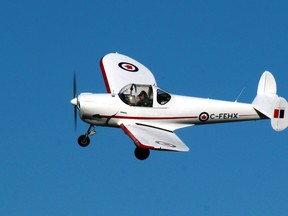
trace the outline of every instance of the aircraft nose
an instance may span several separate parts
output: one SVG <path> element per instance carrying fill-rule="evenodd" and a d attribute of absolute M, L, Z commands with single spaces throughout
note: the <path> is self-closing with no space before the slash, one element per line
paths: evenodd
<path fill-rule="evenodd" d="M 77 98 L 74 98 L 69 102 L 75 106 L 77 106 Z"/>

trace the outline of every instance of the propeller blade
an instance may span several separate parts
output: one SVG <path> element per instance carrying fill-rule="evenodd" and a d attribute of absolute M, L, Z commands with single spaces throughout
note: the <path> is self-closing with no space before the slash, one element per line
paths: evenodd
<path fill-rule="evenodd" d="M 73 80 L 73 97 L 74 99 L 77 95 L 77 87 L 76 78 L 76 74 L 74 71 Z"/>
<path fill-rule="evenodd" d="M 77 128 L 77 108 L 78 107 L 74 106 L 74 128 L 75 132 Z"/>
<path fill-rule="evenodd" d="M 73 98 L 75 99 L 77 96 L 77 102 L 75 106 L 74 104 L 74 129 L 76 132 L 77 126 L 77 105 L 78 103 L 77 90 L 76 74 L 74 71 L 73 80 Z"/>

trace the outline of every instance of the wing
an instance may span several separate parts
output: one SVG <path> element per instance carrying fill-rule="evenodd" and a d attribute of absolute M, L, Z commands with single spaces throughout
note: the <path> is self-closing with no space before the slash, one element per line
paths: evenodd
<path fill-rule="evenodd" d="M 106 55 L 101 59 L 100 64 L 101 69 L 104 80 L 106 87 L 108 93 L 118 93 L 122 88 L 128 84 L 133 84 L 131 83 L 140 84 L 146 84 L 157 85 L 154 77 L 150 70 L 140 63 L 133 59 L 127 56 L 121 54 L 115 53 L 111 53 Z"/>
<path fill-rule="evenodd" d="M 123 130 L 134 142 L 138 147 L 145 148 L 161 150 L 182 151 L 189 151 L 189 149 L 179 138 L 176 134 L 170 131 L 160 129 L 148 126 L 138 125 L 127 125 L 121 124 L 120 126 Z"/>

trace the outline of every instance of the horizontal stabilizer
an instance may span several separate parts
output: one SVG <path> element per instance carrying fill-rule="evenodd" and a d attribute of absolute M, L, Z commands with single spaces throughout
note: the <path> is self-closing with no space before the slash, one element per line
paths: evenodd
<path fill-rule="evenodd" d="M 277 131 L 281 131 L 288 127 L 288 123 L 288 113 L 287 115 L 288 109 L 288 104 L 286 100 L 284 98 L 280 97 L 279 97 L 275 104 L 273 112 L 273 118 L 271 118 L 271 124 L 273 129 Z"/>

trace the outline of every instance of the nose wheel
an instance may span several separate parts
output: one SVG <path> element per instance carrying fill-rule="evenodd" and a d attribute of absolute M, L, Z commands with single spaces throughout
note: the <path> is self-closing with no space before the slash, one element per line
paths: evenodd
<path fill-rule="evenodd" d="M 82 147 L 86 147 L 90 144 L 90 140 L 89 136 L 91 136 L 95 134 L 96 132 L 95 127 L 94 129 L 94 125 L 91 124 L 88 129 L 86 133 L 87 134 L 81 135 L 79 136 L 78 140 L 78 144 Z M 91 130 L 92 128 L 93 126 L 93 130 Z"/>
<path fill-rule="evenodd" d="M 78 139 L 78 144 L 82 147 L 87 147 L 90 143 L 90 139 L 88 135 L 80 135 Z"/>

